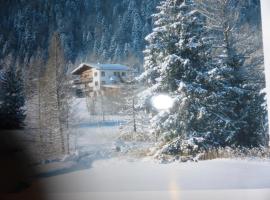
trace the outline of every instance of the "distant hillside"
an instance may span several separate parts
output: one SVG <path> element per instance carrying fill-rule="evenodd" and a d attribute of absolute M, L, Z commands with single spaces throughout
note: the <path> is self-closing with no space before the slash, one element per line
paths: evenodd
<path fill-rule="evenodd" d="M 0 68 L 9 64 L 16 59 L 19 64 L 26 64 L 33 55 L 34 57 L 38 50 L 46 59 L 49 39 L 54 31 L 58 31 L 60 33 L 65 52 L 66 58 L 73 62 L 77 59 L 102 62 L 121 62 L 141 63 L 143 56 L 142 51 L 145 46 L 144 37 L 152 30 L 152 23 L 151 14 L 155 13 L 155 8 L 160 0 L 33 0 L 0 0 L 0 64 Z M 248 0 L 243 7 L 241 23 L 249 23 L 259 27 L 260 25 L 260 12 L 259 0 Z"/>

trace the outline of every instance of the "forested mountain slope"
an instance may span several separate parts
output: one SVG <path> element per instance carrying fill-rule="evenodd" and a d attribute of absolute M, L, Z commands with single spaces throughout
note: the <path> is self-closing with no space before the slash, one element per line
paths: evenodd
<path fill-rule="evenodd" d="M 1 1 L 0 14 L 1 21 L 0 24 L 0 47 L 1 45 L 0 59 L 4 59 L 8 55 L 19 58 L 20 62 L 27 63 L 28 59 L 35 54 L 39 48 L 46 57 L 49 39 L 54 31 L 58 31 L 61 37 L 67 59 L 73 61 L 79 56 L 93 60 L 104 61 L 112 60 L 116 62 L 128 57 L 131 54 L 138 58 L 142 58 L 141 50 L 145 47 L 143 38 L 151 31 L 152 22 L 151 21 L 151 16 L 157 4 L 158 0 L 69 0 L 62 1 L 56 0 L 37 0 L 33 1 L 21 0 L 13 0 L 11 1 Z"/>
<path fill-rule="evenodd" d="M 8 65 L 16 60 L 18 64 L 24 64 L 28 63 L 30 58 L 39 50 L 45 59 L 47 56 L 47 51 L 49 40 L 53 32 L 58 31 L 61 36 L 62 42 L 67 60 L 71 60 L 73 63 L 76 59 L 100 62 L 120 62 L 141 63 L 143 55 L 142 52 L 145 46 L 144 37 L 152 30 L 152 20 L 151 16 L 155 11 L 160 0 L 37 0 L 33 1 L 29 0 L 0 0 L 0 63 L 1 67 Z M 241 23 L 248 23 L 260 28 L 260 11 L 259 0 L 249 0 L 244 3 L 242 11 Z"/>

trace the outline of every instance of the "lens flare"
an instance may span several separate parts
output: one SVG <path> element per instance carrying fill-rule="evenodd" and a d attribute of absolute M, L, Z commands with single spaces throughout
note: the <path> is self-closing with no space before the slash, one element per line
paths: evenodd
<path fill-rule="evenodd" d="M 152 103 L 153 107 L 154 107 L 159 110 L 165 110 L 170 109 L 173 105 L 173 100 L 170 96 L 162 94 L 152 97 Z"/>

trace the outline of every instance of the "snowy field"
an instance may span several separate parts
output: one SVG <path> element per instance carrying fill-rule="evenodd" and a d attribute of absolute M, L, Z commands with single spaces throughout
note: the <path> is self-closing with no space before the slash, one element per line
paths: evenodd
<path fill-rule="evenodd" d="M 151 159 L 138 159 L 128 156 L 118 156 L 113 147 L 119 134 L 119 121 L 108 120 L 104 123 L 97 122 L 87 122 L 86 118 L 72 128 L 75 135 L 77 150 L 81 152 L 83 156 L 85 168 L 78 169 L 67 173 L 60 173 L 44 178 L 40 178 L 29 190 L 34 190 L 39 185 L 44 186 L 48 195 L 48 200 L 149 200 L 153 199 L 158 200 L 241 200 L 270 200 L 270 161 L 235 160 L 217 159 L 217 160 L 193 162 L 181 163 L 177 162 L 168 164 L 161 164 Z"/>
<path fill-rule="evenodd" d="M 50 199 L 65 200 L 128 200 L 187 200 L 229 200 L 227 199 L 234 200 L 269 200 L 270 190 L 264 189 L 266 190 L 215 190 L 207 191 L 203 190 L 189 191 L 154 191 L 126 192 L 92 193 L 81 193 L 63 194 L 49 195 Z"/>
<path fill-rule="evenodd" d="M 91 168 L 84 170 L 42 179 L 38 183 L 45 185 L 50 198 L 50 200 L 84 200 L 88 199 L 95 200 L 121 200 L 162 199 L 207 200 L 211 199 L 218 200 L 228 199 L 235 200 L 247 200 L 251 199 L 262 200 L 270 200 L 270 194 L 270 162 L 234 160 L 221 160 L 203 161 L 196 163 L 182 163 L 160 164 L 151 160 L 133 160 L 114 158 L 113 159 L 101 160 L 94 162 Z"/>

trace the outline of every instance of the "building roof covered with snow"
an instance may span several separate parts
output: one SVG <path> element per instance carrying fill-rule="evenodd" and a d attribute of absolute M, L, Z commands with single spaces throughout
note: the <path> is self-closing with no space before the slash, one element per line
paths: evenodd
<path fill-rule="evenodd" d="M 129 69 L 128 67 L 120 64 L 97 64 L 87 63 L 83 63 L 81 64 L 70 73 L 74 75 L 79 75 L 83 73 L 83 72 L 92 68 L 94 68 L 98 70 L 113 70 L 124 71 L 128 71 Z"/>

